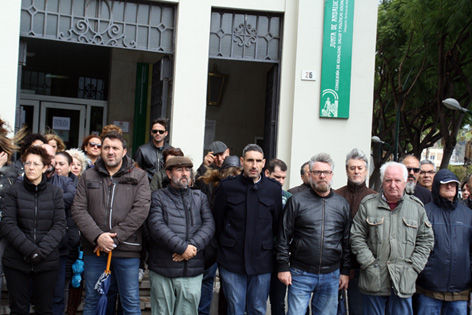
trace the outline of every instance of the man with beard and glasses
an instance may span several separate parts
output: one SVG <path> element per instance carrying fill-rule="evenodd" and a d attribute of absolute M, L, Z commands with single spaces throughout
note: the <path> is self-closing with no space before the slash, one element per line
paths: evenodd
<path fill-rule="evenodd" d="M 406 166 L 408 173 L 408 179 L 405 190 L 408 195 L 413 195 L 419 199 L 425 205 L 432 201 L 431 192 L 427 189 L 418 184 L 418 176 L 420 172 L 420 162 L 415 156 L 411 155 L 406 155 L 400 162 Z"/>
<path fill-rule="evenodd" d="M 351 255 L 349 245 L 349 234 L 351 219 L 350 205 L 342 196 L 335 194 L 331 188 L 333 175 L 334 163 L 329 154 L 321 153 L 312 157 L 309 163 L 311 189 L 295 194 L 289 199 L 285 208 L 283 218 L 277 234 L 276 258 L 279 280 L 289 286 L 288 293 L 288 314 L 305 314 L 308 305 L 313 292 L 312 307 L 313 314 L 337 314 L 338 290 L 348 288 Z"/>
<path fill-rule="evenodd" d="M 380 168 L 382 187 L 381 193 L 367 196 L 362 201 L 352 223 L 350 244 L 352 251 L 361 267 L 360 271 L 359 286 L 360 290 L 363 294 L 363 314 L 402 314 L 413 315 L 412 296 L 415 292 L 415 282 L 419 274 L 427 263 L 428 257 L 434 245 L 434 234 L 423 205 L 416 197 L 405 194 L 408 172 L 404 164 L 389 161 Z"/>
<path fill-rule="evenodd" d="M 197 314 L 200 300 L 202 277 L 204 266 L 204 249 L 209 243 L 214 233 L 214 223 L 206 195 L 199 190 L 191 190 L 189 186 L 193 164 L 189 157 L 177 156 L 168 160 L 165 165 L 166 173 L 170 180 L 170 185 L 152 193 L 151 209 L 147 222 L 147 229 L 151 239 L 148 264 L 150 272 L 151 290 L 151 306 L 153 310 L 159 309 L 159 314 Z"/>
<path fill-rule="evenodd" d="M 248 314 L 266 314 L 271 275 L 274 266 L 274 252 L 275 234 L 282 211 L 282 197 L 281 184 L 264 176 L 262 170 L 265 164 L 264 154 L 262 148 L 255 144 L 249 144 L 244 149 L 240 159 L 243 169 L 243 173 L 237 176 L 224 178 L 220 183 L 217 189 L 213 207 L 218 245 L 217 260 L 225 296 L 228 301 L 228 315 L 239 315 L 247 311 Z"/>
<path fill-rule="evenodd" d="M 107 253 L 113 252 L 113 258 L 111 262 L 111 272 L 116 278 L 124 314 L 140 314 L 139 281 L 139 269 L 142 245 L 142 226 L 148 215 L 149 211 L 151 194 L 146 172 L 136 167 L 134 161 L 127 156 L 126 142 L 120 133 L 110 132 L 103 136 L 101 158 L 97 160 L 95 167 L 90 169 L 83 173 L 80 179 L 72 208 L 72 216 L 81 233 L 84 256 L 85 302 L 82 314 L 95 314 L 100 294 L 94 288 L 97 280 L 106 268 L 108 254 L 97 256 L 96 251 Z"/>

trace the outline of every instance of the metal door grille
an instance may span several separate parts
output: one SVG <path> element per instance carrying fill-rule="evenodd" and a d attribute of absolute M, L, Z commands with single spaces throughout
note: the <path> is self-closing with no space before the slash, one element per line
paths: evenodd
<path fill-rule="evenodd" d="M 172 54 L 174 49 L 174 36 L 175 22 L 174 13 L 175 9 L 173 5 L 154 2 L 134 1 L 90 0 L 22 0 L 21 19 L 21 36 L 57 40 L 95 45 L 116 47 Z"/>
<path fill-rule="evenodd" d="M 242 13 L 218 10 L 212 12 L 210 32 L 210 50 L 209 54 L 210 58 L 215 58 L 245 60 L 253 60 L 276 63 L 280 61 L 282 23 L 282 19 L 281 15 L 265 13 Z"/>

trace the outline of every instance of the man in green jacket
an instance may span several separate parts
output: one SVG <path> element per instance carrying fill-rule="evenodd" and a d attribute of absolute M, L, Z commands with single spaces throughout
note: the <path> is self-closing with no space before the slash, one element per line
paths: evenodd
<path fill-rule="evenodd" d="M 402 164 L 395 162 L 388 162 L 381 167 L 382 190 L 380 194 L 367 196 L 361 203 L 351 228 L 351 248 L 361 267 L 359 286 L 360 290 L 363 294 L 363 306 L 364 314 L 413 314 L 411 297 L 415 291 L 415 281 L 427 262 L 429 254 L 434 245 L 434 235 L 423 205 L 415 196 L 404 194 L 408 175 L 406 167 Z"/>

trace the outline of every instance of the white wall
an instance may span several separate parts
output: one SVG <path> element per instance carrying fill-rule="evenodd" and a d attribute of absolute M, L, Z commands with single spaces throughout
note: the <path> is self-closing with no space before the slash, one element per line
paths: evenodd
<path fill-rule="evenodd" d="M 4 1 L 2 4 L 2 10 L 0 10 L 0 37 L 2 40 L 2 50 L 0 54 L 0 88 L 1 110 L 0 117 L 9 123 L 12 128 L 15 126 L 15 113 L 17 98 L 17 83 L 18 61 L 19 35 L 21 1 Z"/>
<path fill-rule="evenodd" d="M 299 0 L 297 4 L 287 4 L 282 66 L 281 95 L 278 143 L 278 157 L 286 161 L 291 171 L 285 187 L 292 187 L 301 184 L 299 172 L 300 166 L 312 156 L 321 152 L 328 152 L 336 163 L 333 187 L 337 188 L 346 184 L 346 178 L 344 164 L 346 155 L 352 148 L 356 147 L 370 154 L 371 122 L 372 116 L 377 10 L 377 0 L 359 0 L 355 2 L 350 108 L 349 119 L 319 119 L 320 82 L 321 66 L 324 5 L 324 1 Z M 305 69 L 315 70 L 317 81 L 301 81 L 301 71 Z"/>

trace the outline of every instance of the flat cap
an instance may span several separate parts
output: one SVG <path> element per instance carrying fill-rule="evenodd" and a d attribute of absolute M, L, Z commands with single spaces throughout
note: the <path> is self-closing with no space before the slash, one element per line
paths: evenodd
<path fill-rule="evenodd" d="M 228 148 L 226 144 L 221 141 L 215 141 L 209 145 L 209 151 L 214 153 L 215 154 L 223 153 L 227 148 Z"/>
<path fill-rule="evenodd" d="M 193 163 L 191 159 L 187 157 L 183 156 L 175 156 L 168 159 L 165 165 L 165 168 L 166 170 L 170 170 L 174 167 L 193 167 Z"/>

